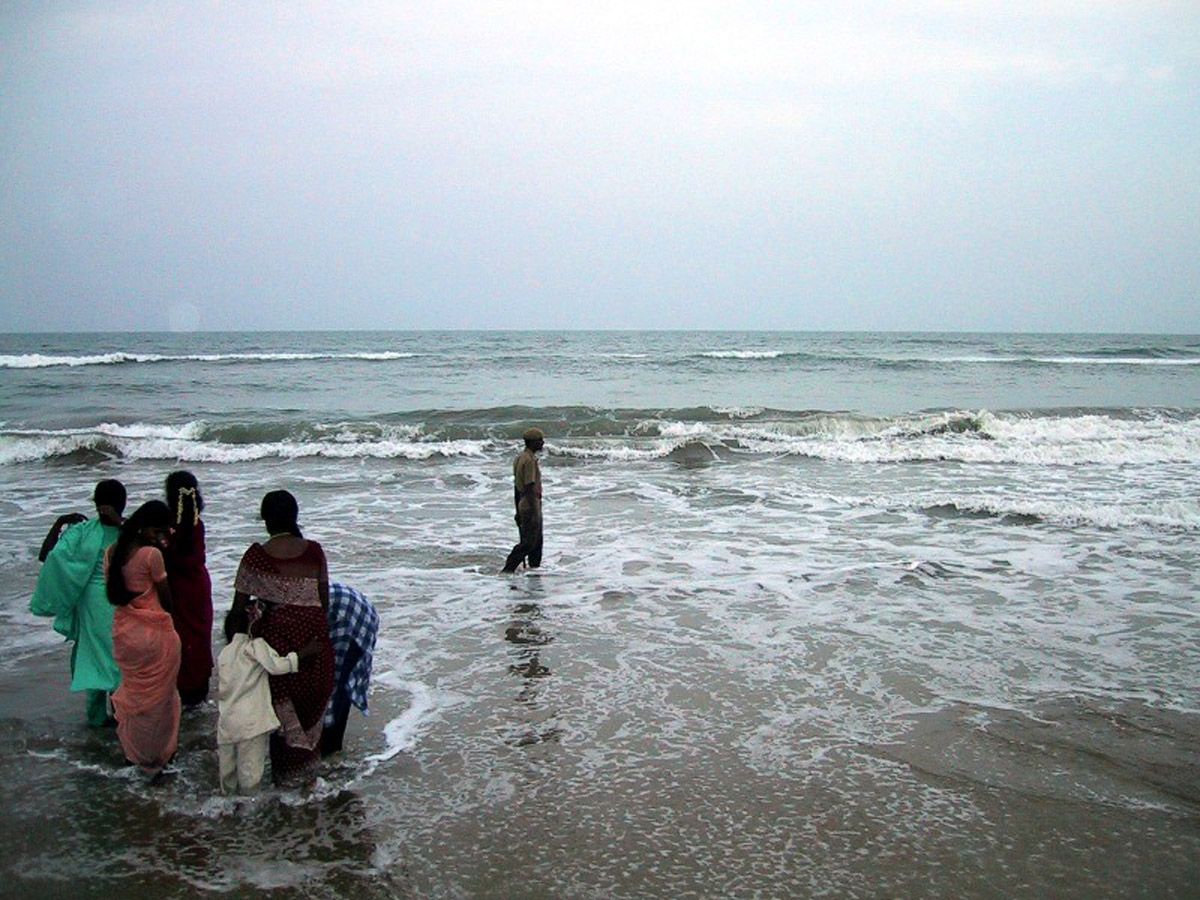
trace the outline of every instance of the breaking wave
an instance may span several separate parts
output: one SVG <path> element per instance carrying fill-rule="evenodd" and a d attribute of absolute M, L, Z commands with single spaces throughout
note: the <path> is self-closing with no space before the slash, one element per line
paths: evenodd
<path fill-rule="evenodd" d="M 110 458 L 220 463 L 240 463 L 272 458 L 291 459 L 314 457 L 345 459 L 365 458 L 423 460 L 437 457 L 484 456 L 489 448 L 489 441 L 420 439 L 408 427 L 371 427 L 361 430 L 345 427 L 317 425 L 311 428 L 290 428 L 286 426 L 232 425 L 212 427 L 197 421 L 178 426 L 101 424 L 94 428 L 39 432 L 26 430 L 0 432 L 0 465 L 66 457 L 90 462 L 97 455 Z"/>
<path fill-rule="evenodd" d="M 965 519 L 998 520 L 1007 525 L 1024 526 L 1047 524 L 1058 526 L 1086 526 L 1116 529 L 1134 527 L 1189 530 L 1200 529 L 1200 503 L 1177 502 L 1159 505 L 1153 509 L 1112 504 L 1084 503 L 1061 500 L 1039 500 L 1025 498 L 1013 501 L 990 498 L 939 498 L 919 507 L 920 511 L 936 519 Z"/>
<path fill-rule="evenodd" d="M 51 430 L 0 428 L 0 465 L 44 460 L 87 461 L 97 457 L 235 463 L 271 458 L 304 458 L 423 460 L 438 457 L 482 457 L 509 452 L 528 422 L 537 422 L 547 431 L 549 454 L 583 461 L 667 459 L 687 465 L 762 455 L 855 464 L 940 462 L 1041 466 L 1193 464 L 1200 458 L 1200 415 L 1170 410 L 1074 410 L 1051 412 L 952 411 L 881 417 L 818 411 L 788 411 L 758 408 L 621 409 L 504 407 L 478 410 L 430 410 L 393 415 L 384 421 L 309 422 L 281 421 L 270 422 L 100 423 L 89 427 Z"/>

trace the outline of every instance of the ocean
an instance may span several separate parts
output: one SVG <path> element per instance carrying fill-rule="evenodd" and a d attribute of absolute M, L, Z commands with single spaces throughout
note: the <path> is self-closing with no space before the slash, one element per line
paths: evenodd
<path fill-rule="evenodd" d="M 3 892 L 14 896 L 447 897 L 1194 897 L 1200 870 L 1200 336 L 668 332 L 308 333 L 0 335 L 0 756 Z M 184 466 L 200 479 L 219 625 L 241 553 L 264 534 L 256 513 L 263 492 L 285 486 L 299 498 L 304 532 L 324 545 L 333 577 L 367 592 L 382 615 L 369 718 L 352 713 L 346 753 L 327 765 L 311 795 L 270 789 L 248 801 L 218 796 L 213 705 L 184 716 L 176 776 L 150 787 L 122 766 L 114 734 L 84 728 L 82 699 L 67 692 L 68 648 L 28 610 L 41 538 L 59 512 L 83 510 L 98 478 L 121 478 L 134 505 L 160 495 L 166 473 Z M 513 542 L 511 463 L 527 425 L 543 427 L 546 554 L 540 573 L 497 574 Z"/>

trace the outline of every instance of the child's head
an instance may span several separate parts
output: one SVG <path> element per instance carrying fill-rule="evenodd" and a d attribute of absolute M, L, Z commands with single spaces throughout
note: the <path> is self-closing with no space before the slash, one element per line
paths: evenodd
<path fill-rule="evenodd" d="M 226 615 L 224 622 L 224 630 L 227 643 L 231 643 L 235 634 L 247 634 L 249 630 L 249 618 L 245 608 L 235 604 Z"/>

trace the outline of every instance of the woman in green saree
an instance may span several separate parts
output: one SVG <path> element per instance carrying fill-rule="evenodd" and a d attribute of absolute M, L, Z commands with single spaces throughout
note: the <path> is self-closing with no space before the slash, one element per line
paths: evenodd
<path fill-rule="evenodd" d="M 85 693 L 88 725 L 98 727 L 109 723 L 108 697 L 120 684 L 120 673 L 114 659 L 112 637 L 113 609 L 107 598 L 103 568 L 104 551 L 117 539 L 126 500 L 126 489 L 118 480 L 106 480 L 98 483 L 93 495 L 98 517 L 69 526 L 46 555 L 30 605 L 33 615 L 54 617 L 53 628 L 74 644 L 71 655 L 71 691 Z"/>

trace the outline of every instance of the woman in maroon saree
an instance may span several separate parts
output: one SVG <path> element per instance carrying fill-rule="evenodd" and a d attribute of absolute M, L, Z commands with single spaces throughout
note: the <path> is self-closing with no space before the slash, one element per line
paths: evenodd
<path fill-rule="evenodd" d="M 321 545 L 303 538 L 297 525 L 298 507 L 294 497 L 286 491 L 272 491 L 263 498 L 261 513 L 271 538 L 263 544 L 255 543 L 243 555 L 236 578 L 234 607 L 242 607 L 252 597 L 265 601 L 266 610 L 258 633 L 280 655 L 299 650 L 315 639 L 324 643 L 321 652 L 303 660 L 297 673 L 269 677 L 272 704 L 282 726 L 270 739 L 270 754 L 274 783 L 283 786 L 304 786 L 315 781 L 319 765 L 323 715 L 333 689 L 334 655 L 328 632 L 328 571 Z"/>
<path fill-rule="evenodd" d="M 195 476 L 185 471 L 176 471 L 166 479 L 166 499 L 173 518 L 170 541 L 164 553 L 173 603 L 171 615 L 183 649 L 177 685 L 182 703 L 186 707 L 196 706 L 207 698 L 213 666 L 212 645 L 213 614 L 211 580 L 206 565 L 205 530 L 200 514 L 204 506 Z"/>

